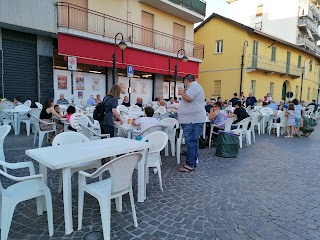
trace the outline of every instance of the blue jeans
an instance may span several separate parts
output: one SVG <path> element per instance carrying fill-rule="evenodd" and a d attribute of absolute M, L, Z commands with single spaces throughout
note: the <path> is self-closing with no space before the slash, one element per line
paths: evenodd
<path fill-rule="evenodd" d="M 183 134 L 185 139 L 186 147 L 187 145 L 186 165 L 192 168 L 193 168 L 197 165 L 197 161 L 199 152 L 199 138 L 201 133 L 203 129 L 203 123 L 191 123 L 189 124 L 181 124 L 183 130 Z"/>

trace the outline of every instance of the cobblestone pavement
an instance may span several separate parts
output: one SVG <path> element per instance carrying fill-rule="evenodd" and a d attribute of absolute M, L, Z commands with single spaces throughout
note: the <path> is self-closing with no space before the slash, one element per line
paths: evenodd
<path fill-rule="evenodd" d="M 136 207 L 139 227 L 135 228 L 133 224 L 128 196 L 124 197 L 123 212 L 116 212 L 114 202 L 112 206 L 111 239 L 206 239 L 210 240 L 225 239 L 264 239 L 269 240 L 282 239 L 320 239 L 320 192 L 319 129 L 308 138 L 300 138 L 286 139 L 282 137 L 278 138 L 274 135 L 261 135 L 256 137 L 256 144 L 239 150 L 238 159 L 226 159 L 214 157 L 215 148 L 201 150 L 200 165 L 195 171 L 187 173 L 179 173 L 175 158 L 169 157 L 163 157 L 162 173 L 164 185 L 164 191 L 160 192 L 157 175 L 150 171 L 150 182 L 147 188 L 147 200 L 143 203 L 136 203 Z M 52 192 L 54 213 L 54 236 L 50 239 L 83 239 L 86 234 L 92 231 L 102 231 L 101 224 L 99 206 L 96 200 L 89 195 L 85 196 L 83 229 L 64 236 L 64 225 L 62 195 L 57 192 L 59 172 L 48 170 L 48 184 Z M 10 230 L 9 239 L 49 239 L 46 215 L 38 216 L 36 212 L 35 200 L 29 200 L 17 206 Z M 25 149 L 31 148 L 33 136 L 14 136 L 12 134 L 6 139 L 5 150 L 7 161 L 14 162 L 30 160 L 24 153 Z M 77 229 L 77 176 L 73 175 L 73 198 L 74 228 Z M 133 186 L 136 194 L 136 174 L 134 174 Z M 2 185 L 7 186 L 8 182 L 1 177 Z M 14 174 L 21 175 L 27 173 L 19 171 Z M 39 164 L 35 164 L 37 170 Z"/>

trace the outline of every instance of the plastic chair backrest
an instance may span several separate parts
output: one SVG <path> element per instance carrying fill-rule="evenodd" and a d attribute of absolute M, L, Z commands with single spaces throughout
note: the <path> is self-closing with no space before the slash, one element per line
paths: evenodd
<path fill-rule="evenodd" d="M 52 146 L 55 146 L 68 144 L 85 142 L 89 142 L 91 140 L 84 135 L 80 133 L 76 132 L 64 132 L 55 136 L 54 140 L 53 138 Z"/>
<path fill-rule="evenodd" d="M 156 131 L 163 131 L 164 129 L 164 127 L 162 126 L 154 126 L 152 127 L 151 127 L 143 131 L 143 132 L 139 134 L 139 136 L 144 137 L 149 134 Z"/>
<path fill-rule="evenodd" d="M 39 109 L 33 109 L 30 111 L 30 115 L 31 114 L 39 118 L 40 116 L 41 110 Z"/>
<path fill-rule="evenodd" d="M 238 129 L 240 129 L 246 131 L 248 129 L 248 125 L 251 119 L 251 117 L 248 117 L 244 119 L 238 123 Z"/>
<path fill-rule="evenodd" d="M 30 101 L 32 100 L 26 100 L 24 103 L 25 106 L 31 107 L 32 102 Z"/>
<path fill-rule="evenodd" d="M 250 117 L 261 116 L 262 116 L 261 112 L 258 110 L 254 110 L 256 109 L 252 110 L 248 113 Z"/>
<path fill-rule="evenodd" d="M 118 105 L 116 109 L 118 113 L 122 112 L 126 112 L 127 113 L 128 112 L 128 108 L 126 106 L 122 105 Z M 140 111 L 140 108 L 139 109 Z"/>
<path fill-rule="evenodd" d="M 169 124 L 167 128 L 168 130 L 168 134 L 173 133 L 171 134 L 175 134 L 177 128 L 179 128 L 179 124 L 177 120 L 173 118 L 165 118 L 161 120 L 160 123 L 161 126 L 161 123 L 168 124 Z"/>
<path fill-rule="evenodd" d="M 36 129 L 36 131 L 40 131 L 40 125 L 39 127 L 40 121 L 39 117 L 36 116 L 32 114 L 30 114 L 31 116 L 31 121 L 33 121 L 33 123 Z"/>
<path fill-rule="evenodd" d="M 4 151 L 3 146 L 5 137 L 7 136 L 11 129 L 11 126 L 7 125 L 2 125 L 4 126 L 0 126 L 0 161 L 5 161 Z"/>
<path fill-rule="evenodd" d="M 43 109 L 43 105 L 41 103 L 37 102 L 35 102 L 35 104 L 38 108 L 38 109 L 42 110 Z"/>
<path fill-rule="evenodd" d="M 160 113 L 160 115 L 162 115 L 166 113 L 167 111 L 165 107 L 163 106 L 159 106 L 155 112 L 156 113 Z"/>
<path fill-rule="evenodd" d="M 231 131 L 231 127 L 233 122 L 234 122 L 234 119 L 232 118 L 228 118 L 225 122 L 225 126 L 224 131 L 229 132 Z"/>
<path fill-rule="evenodd" d="M 274 114 L 274 112 L 271 108 L 267 107 L 263 107 L 260 111 L 261 113 L 268 114 L 272 114 L 270 115 Z"/>
<path fill-rule="evenodd" d="M 140 153 L 130 153 L 132 154 L 127 154 L 119 157 L 105 164 L 98 169 L 93 173 L 89 176 L 92 178 L 95 178 L 99 176 L 108 170 L 110 174 L 112 187 L 111 194 L 116 194 L 126 190 L 131 187 L 132 183 L 132 175 L 136 165 L 142 159 L 143 155 Z"/>
<path fill-rule="evenodd" d="M 135 105 L 131 105 L 129 108 L 129 112 L 130 111 L 140 110 L 141 112 L 141 108 L 139 106 Z"/>
<path fill-rule="evenodd" d="M 88 116 L 87 118 L 83 113 L 75 113 L 71 115 L 70 119 L 70 123 L 71 127 L 75 128 L 73 129 L 81 130 L 80 126 L 78 125 L 81 124 L 85 126 L 88 126 L 89 122 Z"/>
<path fill-rule="evenodd" d="M 156 131 L 150 133 L 144 137 L 143 138 L 141 141 L 143 142 L 147 142 L 152 144 L 152 147 L 149 147 L 149 154 L 159 152 L 163 150 L 166 145 L 168 141 L 168 136 L 165 132 L 161 131 Z"/>
<path fill-rule="evenodd" d="M 29 106 L 23 105 L 19 105 L 15 107 L 14 110 L 21 111 L 20 113 L 19 111 L 19 115 L 24 115 L 28 113 L 30 110 L 31 112 L 31 108 Z"/>

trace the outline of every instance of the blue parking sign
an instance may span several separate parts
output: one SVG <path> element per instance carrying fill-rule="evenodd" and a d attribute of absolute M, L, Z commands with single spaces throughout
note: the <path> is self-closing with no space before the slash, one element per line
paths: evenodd
<path fill-rule="evenodd" d="M 132 66 L 127 66 L 127 77 L 133 77 L 134 75 L 134 67 Z"/>

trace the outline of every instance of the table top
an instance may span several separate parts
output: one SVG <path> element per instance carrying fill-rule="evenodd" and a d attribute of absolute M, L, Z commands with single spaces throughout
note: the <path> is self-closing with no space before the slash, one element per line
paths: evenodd
<path fill-rule="evenodd" d="M 52 169 L 61 169 L 66 167 L 70 167 L 75 165 L 99 159 L 137 151 L 148 149 L 151 145 L 150 143 L 124 138 L 118 137 L 110 138 L 79 143 L 70 144 L 40 148 L 26 150 L 25 154 L 40 163 Z"/>

